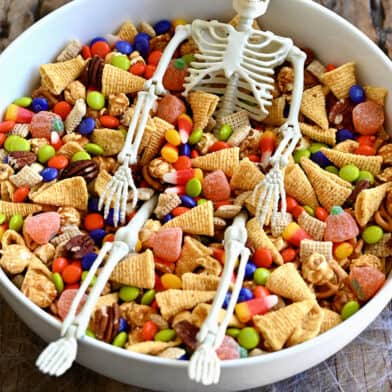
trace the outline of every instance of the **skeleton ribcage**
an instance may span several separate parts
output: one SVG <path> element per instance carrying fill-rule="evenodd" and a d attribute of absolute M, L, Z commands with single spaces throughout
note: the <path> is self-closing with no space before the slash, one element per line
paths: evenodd
<path fill-rule="evenodd" d="M 197 20 L 192 23 L 192 35 L 201 53 L 196 55 L 196 60 L 191 64 L 190 73 L 185 83 L 185 96 L 192 90 L 201 90 L 222 96 L 226 93 L 230 78 L 236 78 L 236 87 L 231 94 L 226 94 L 225 100 L 230 98 L 232 106 L 235 110 L 247 110 L 252 118 L 260 121 L 268 115 L 268 108 L 271 104 L 272 98 L 271 92 L 274 88 L 274 69 L 285 61 L 293 45 L 290 39 L 279 37 L 270 32 L 264 32 L 253 29 L 245 33 L 236 31 L 233 26 L 214 21 L 209 22 Z"/>

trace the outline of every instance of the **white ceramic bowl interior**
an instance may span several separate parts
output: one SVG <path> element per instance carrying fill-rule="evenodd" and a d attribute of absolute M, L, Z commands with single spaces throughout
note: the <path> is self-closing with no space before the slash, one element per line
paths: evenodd
<path fill-rule="evenodd" d="M 80 344 L 77 361 L 81 364 L 97 372 L 125 383 L 162 391 L 207 391 L 226 391 L 247 389 L 275 382 L 303 371 L 319 363 L 335 353 L 351 341 L 367 327 L 383 309 L 392 297 L 392 283 L 391 277 L 373 300 L 347 321 L 330 331 L 308 342 L 279 352 L 252 358 L 223 362 L 221 380 L 219 385 L 206 388 L 189 381 L 187 374 L 187 362 L 167 360 L 135 354 L 86 337 Z M 166 0 L 110 0 L 76 0 L 37 23 L 14 42 L 0 57 L 0 114 L 13 99 L 30 93 L 37 82 L 39 65 L 52 60 L 71 39 L 76 38 L 87 43 L 91 38 L 115 31 L 124 20 L 131 19 L 136 23 L 143 20 L 154 22 L 164 18 L 184 17 L 190 20 L 197 18 L 227 20 L 234 15 L 230 0 L 194 0 L 190 1 Z M 363 34 L 337 15 L 309 0 L 272 0 L 268 13 L 261 20 L 263 28 L 294 39 L 298 45 L 313 48 L 322 62 L 339 64 L 353 60 L 357 62 L 359 80 L 367 84 L 385 86 L 392 92 L 391 64 L 388 58 Z M 27 300 L 0 269 L 0 292 L 23 321 L 36 333 L 48 342 L 59 337 L 59 322 Z M 387 123 L 392 124 L 392 99 L 387 100 Z"/>

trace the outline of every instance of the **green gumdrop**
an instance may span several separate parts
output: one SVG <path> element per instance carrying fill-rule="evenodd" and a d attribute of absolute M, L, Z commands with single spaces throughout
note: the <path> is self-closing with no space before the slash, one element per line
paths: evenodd
<path fill-rule="evenodd" d="M 307 149 L 299 149 L 294 152 L 294 160 L 296 163 L 300 163 L 300 161 L 303 157 L 308 158 L 310 158 L 311 154 L 311 152 Z"/>
<path fill-rule="evenodd" d="M 28 152 L 31 150 L 31 146 L 29 141 L 17 135 L 11 135 L 9 136 L 8 136 L 4 143 L 4 148 L 5 148 L 7 152 L 18 152 L 16 151 Z"/>

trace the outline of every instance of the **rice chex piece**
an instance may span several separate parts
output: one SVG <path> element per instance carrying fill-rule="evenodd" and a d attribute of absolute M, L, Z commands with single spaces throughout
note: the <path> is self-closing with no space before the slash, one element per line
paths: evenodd
<path fill-rule="evenodd" d="M 40 175 L 34 170 L 29 166 L 25 165 L 17 174 L 10 176 L 10 181 L 17 187 L 27 187 L 30 189 L 35 186 L 41 183 L 43 179 L 41 175 Z"/>
<path fill-rule="evenodd" d="M 318 241 L 322 241 L 324 237 L 324 233 L 326 228 L 326 223 L 318 219 L 311 216 L 306 212 L 304 211 L 299 217 L 298 222 L 299 226 L 301 226 L 308 234 L 312 236 L 313 239 Z"/>
<path fill-rule="evenodd" d="M 300 259 L 302 263 L 304 262 L 311 256 L 315 253 L 317 253 L 324 256 L 327 261 L 333 260 L 333 253 L 332 251 L 333 247 L 333 243 L 329 241 L 315 241 L 306 239 L 301 241 L 300 248 Z"/>

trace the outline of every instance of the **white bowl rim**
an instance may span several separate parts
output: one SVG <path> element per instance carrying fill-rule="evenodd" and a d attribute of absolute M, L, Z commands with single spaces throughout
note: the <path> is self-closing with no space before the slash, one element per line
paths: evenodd
<path fill-rule="evenodd" d="M 228 369 L 239 366 L 246 366 L 248 364 L 262 364 L 271 360 L 278 360 L 286 356 L 298 355 L 310 348 L 319 344 L 326 344 L 335 336 L 343 332 L 343 328 L 354 326 L 361 319 L 368 308 L 377 308 L 377 314 L 373 319 L 378 316 L 392 298 L 392 271 L 387 281 L 378 293 L 363 307 L 358 312 L 342 323 L 328 331 L 308 341 L 301 344 L 264 355 L 233 360 L 228 360 L 222 361 L 222 368 Z M 180 368 L 186 368 L 188 365 L 188 361 L 167 359 L 131 352 L 123 348 L 119 348 L 86 336 L 82 339 L 84 343 L 122 357 L 148 363 L 152 363 Z M 392 71 L 392 62 L 388 57 L 368 36 L 342 17 L 325 7 L 311 0 L 296 0 L 297 2 L 313 8 L 326 17 L 334 19 L 339 23 L 366 42 L 368 46 L 377 56 L 382 58 L 385 64 Z M 0 283 L 4 284 L 6 289 L 19 301 L 27 305 L 34 314 L 44 320 L 60 332 L 61 322 L 30 301 L 24 295 L 11 281 L 0 267 Z M 26 36 L 37 29 L 40 29 L 41 24 L 52 18 L 57 18 L 65 10 L 76 8 L 82 3 L 86 3 L 91 0 L 75 0 L 62 6 L 44 17 L 33 25 L 19 36 L 4 50 L 0 56 L 0 67 L 9 50 Z M 353 336 L 350 341 L 354 340 L 357 336 Z"/>

